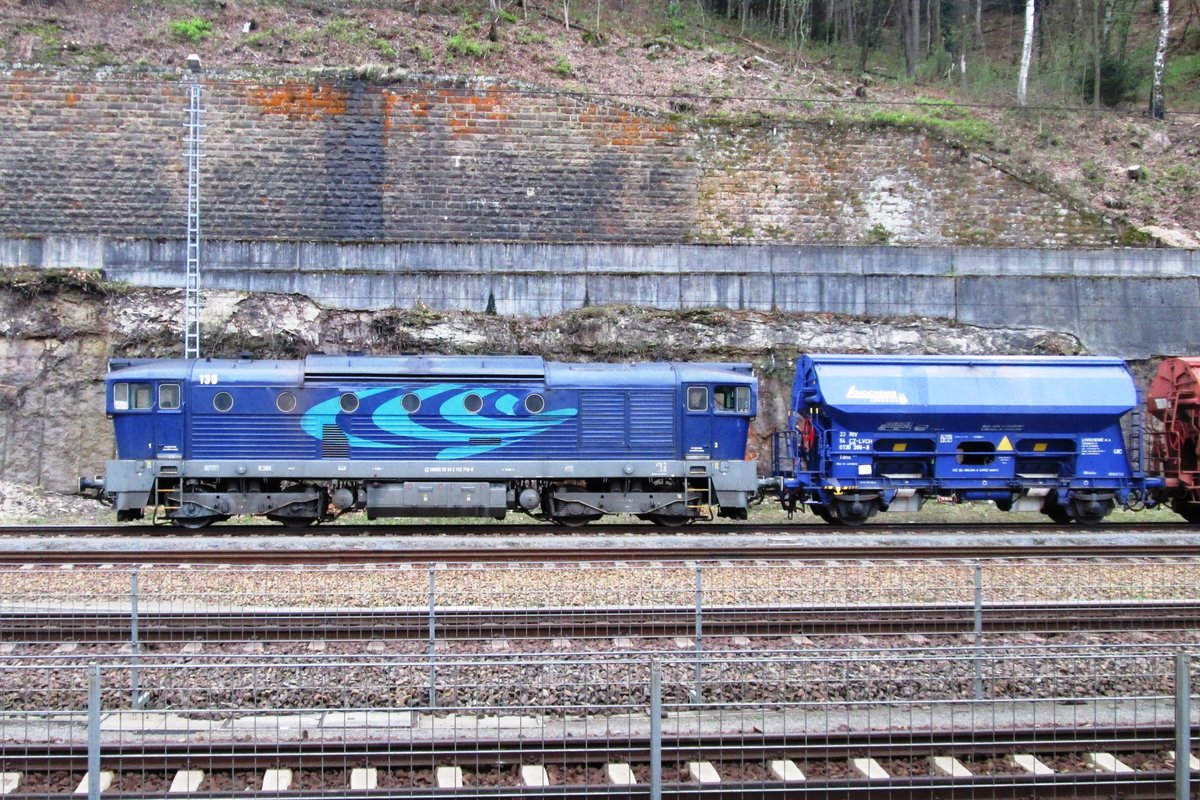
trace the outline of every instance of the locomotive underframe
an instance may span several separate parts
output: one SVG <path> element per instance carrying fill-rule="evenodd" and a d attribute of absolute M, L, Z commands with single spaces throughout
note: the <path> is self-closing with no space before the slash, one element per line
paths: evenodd
<path fill-rule="evenodd" d="M 741 461 L 423 462 L 363 461 L 346 462 L 117 460 L 108 463 L 105 487 L 121 520 L 141 517 L 146 508 L 162 509 L 163 516 L 181 524 L 197 526 L 239 515 L 263 516 L 288 524 L 304 525 L 330 516 L 330 503 L 339 511 L 364 509 L 370 518 L 412 516 L 476 516 L 502 518 L 508 511 L 521 511 L 567 524 L 580 524 L 610 514 L 629 513 L 659 524 L 676 524 L 717 515 L 742 519 L 759 488 L 754 462 Z"/>

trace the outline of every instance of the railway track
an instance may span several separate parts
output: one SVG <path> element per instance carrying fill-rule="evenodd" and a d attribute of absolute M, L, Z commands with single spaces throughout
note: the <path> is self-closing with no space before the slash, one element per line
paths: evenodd
<path fill-rule="evenodd" d="M 280 641 L 389 639 L 426 640 L 432 632 L 438 640 L 661 637 L 694 636 L 697 622 L 695 608 L 609 608 L 469 609 L 437 609 L 432 617 L 428 609 L 396 608 L 341 610 L 233 610 L 211 611 L 139 610 L 135 623 L 139 642 L 150 643 L 190 641 L 242 641 L 253 639 Z M 704 636 L 735 636 L 948 634 L 973 632 L 976 623 L 975 610 L 970 603 L 866 606 L 766 606 L 704 607 L 702 618 Z M 982 606 L 979 621 L 988 633 L 1053 633 L 1124 630 L 1155 631 L 1200 629 L 1200 604 L 1194 601 L 1148 602 L 992 604 Z M 76 608 L 22 610 L 8 608 L 0 610 L 0 641 L 105 643 L 128 641 L 135 626 L 133 615 L 127 610 Z"/>
<path fill-rule="evenodd" d="M 563 527 L 544 522 L 478 523 L 449 524 L 373 523 L 326 524 L 299 530 L 276 524 L 219 524 L 200 529 L 191 529 L 170 525 L 134 524 L 93 525 L 0 525 L 0 537 L 87 538 L 147 537 L 169 539 L 192 539 L 202 536 L 225 538 L 256 537 L 383 537 L 462 536 L 483 537 L 570 536 L 580 538 L 619 536 L 662 536 L 664 529 L 647 523 L 598 523 L 581 527 Z M 769 536 L 799 535 L 832 537 L 857 532 L 881 536 L 930 536 L 981 533 L 992 536 L 1007 535 L 1050 535 L 1108 537 L 1130 534 L 1200 534 L 1196 527 L 1183 522 L 1108 523 L 1086 528 L 1072 524 L 1058 524 L 1047 521 L 956 523 L 897 523 L 873 522 L 858 528 L 833 526 L 806 516 L 787 523 L 699 523 L 671 530 L 671 537 L 739 534 Z"/>
<path fill-rule="evenodd" d="M 734 740 L 718 734 L 664 735 L 660 741 L 664 798 L 728 797 L 755 798 L 804 796 L 845 797 L 871 791 L 882 797 L 897 791 L 910 798 L 977 797 L 1027 797 L 1041 792 L 1074 797 L 1174 798 L 1177 774 L 1168 754 L 1176 744 L 1175 730 L 1170 726 L 1143 725 L 1096 729 L 1089 726 L 960 731 L 883 731 L 809 734 L 747 733 Z M 143 741 L 102 744 L 98 764 L 120 784 L 123 796 L 159 796 L 178 770 L 200 770 L 206 776 L 227 775 L 231 782 L 273 784 L 272 797 L 374 798 L 385 788 L 389 797 L 428 798 L 534 795 L 542 798 L 646 796 L 654 742 L 648 735 L 637 734 L 613 737 L 499 736 L 490 739 L 402 741 L 386 738 L 357 741 Z M 26 785 L 40 797 L 69 796 L 89 767 L 86 742 L 0 743 L 0 764 L 26 778 Z M 1138 765 L 1125 772 L 1106 771 L 1102 764 Z M 361 785 L 369 770 L 377 782 L 375 789 Z M 354 770 L 361 771 L 357 790 L 347 784 Z M 530 785 L 530 774 L 550 781 L 549 785 Z M 626 775 L 633 785 L 614 784 L 615 775 Z M 1030 757 L 1046 772 L 1031 772 Z"/>
<path fill-rule="evenodd" d="M 1177 541 L 1107 541 L 1093 537 L 1079 540 L 993 541 L 987 540 L 935 542 L 909 534 L 893 543 L 844 537 L 831 544 L 759 537 L 693 540 L 685 537 L 647 541 L 626 538 L 571 540 L 553 544 L 537 541 L 510 540 L 481 549 L 473 537 L 449 544 L 442 536 L 411 546 L 403 542 L 314 538 L 248 544 L 236 539 L 208 539 L 199 545 L 190 540 L 129 539 L 123 547 L 89 546 L 73 541 L 57 540 L 46 547 L 27 540 L 0 540 L 0 565 L 125 564 L 381 564 L 632 562 L 644 563 L 856 560 L 937 560 L 1059 558 L 1192 558 L 1200 556 L 1200 538 L 1186 537 Z"/>

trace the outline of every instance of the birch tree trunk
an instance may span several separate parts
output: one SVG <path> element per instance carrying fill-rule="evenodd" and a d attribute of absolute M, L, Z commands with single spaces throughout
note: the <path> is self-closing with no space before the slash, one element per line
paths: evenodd
<path fill-rule="evenodd" d="M 1019 106 L 1025 107 L 1027 103 L 1027 87 L 1031 61 L 1034 32 L 1035 10 L 1035 0 L 1026 0 L 1025 15 L 1025 25 L 1017 93 Z"/>
<path fill-rule="evenodd" d="M 1169 0 L 1159 0 L 1160 10 L 1160 24 L 1158 40 L 1154 60 L 1152 86 L 1149 111 L 1151 116 L 1156 119 L 1163 119 L 1165 112 L 1165 101 L 1163 91 L 1163 84 L 1170 20 L 1170 7 Z"/>

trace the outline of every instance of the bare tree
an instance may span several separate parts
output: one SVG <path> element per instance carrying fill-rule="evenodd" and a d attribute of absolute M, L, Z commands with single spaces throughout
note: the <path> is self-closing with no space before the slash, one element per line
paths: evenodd
<path fill-rule="evenodd" d="M 1025 13 L 1025 25 L 1017 93 L 1019 106 L 1025 107 L 1027 103 L 1027 87 L 1032 55 L 1032 50 L 1034 34 L 1035 12 L 1035 0 L 1026 0 Z"/>
<path fill-rule="evenodd" d="M 1159 34 L 1154 58 L 1152 86 L 1149 112 L 1153 118 L 1162 119 L 1165 114 L 1165 102 L 1163 90 L 1163 80 L 1165 69 L 1166 53 L 1170 23 L 1170 0 L 1159 0 L 1160 14 Z"/>

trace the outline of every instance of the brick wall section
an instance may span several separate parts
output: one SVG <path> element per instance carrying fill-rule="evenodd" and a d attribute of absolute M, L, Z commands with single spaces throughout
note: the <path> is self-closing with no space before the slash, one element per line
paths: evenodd
<path fill-rule="evenodd" d="M 701 241 L 799 241 L 807 243 L 862 242 L 936 246 L 955 245 L 1045 247 L 1090 247 L 1115 245 L 1120 231 L 1094 214 L 1075 211 L 1054 196 L 1042 192 L 965 152 L 913 132 L 869 130 L 851 125 L 815 122 L 792 125 L 767 125 L 735 131 L 710 128 L 697 134 L 697 151 L 706 155 L 698 185 L 697 239 Z"/>
<path fill-rule="evenodd" d="M 356 241 L 522 240 L 556 242 L 874 242 L 1035 246 L 1111 245 L 1119 233 L 1113 225 L 1073 212 L 1050 197 L 960 152 L 919 135 L 814 123 L 782 128 L 693 126 L 580 97 L 450 81 L 375 84 L 356 80 L 259 80 L 206 76 L 204 86 L 203 218 L 206 237 Z M 186 176 L 183 147 L 188 87 L 175 76 L 104 77 L 9 71 L 0 80 L 0 233 L 175 237 L 183 235 Z"/>

